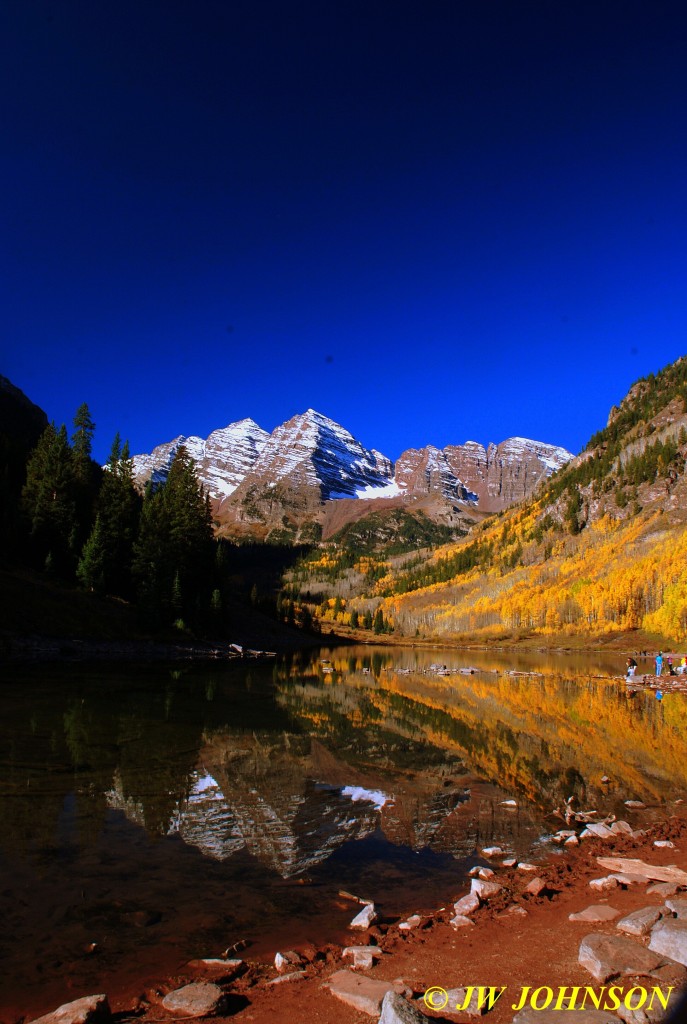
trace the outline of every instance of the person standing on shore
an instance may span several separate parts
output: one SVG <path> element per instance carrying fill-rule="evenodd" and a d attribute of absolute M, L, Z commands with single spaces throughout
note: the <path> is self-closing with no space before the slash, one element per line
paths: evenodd
<path fill-rule="evenodd" d="M 662 651 L 659 651 L 658 655 L 657 655 L 655 660 L 656 670 L 656 676 L 659 677 L 662 675 L 663 659 Z"/>
<path fill-rule="evenodd" d="M 637 661 L 632 657 L 627 658 L 627 678 L 634 677 L 637 666 Z"/>

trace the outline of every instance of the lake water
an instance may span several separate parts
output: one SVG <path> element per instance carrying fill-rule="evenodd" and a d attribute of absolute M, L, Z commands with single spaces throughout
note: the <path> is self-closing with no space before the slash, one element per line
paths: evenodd
<path fill-rule="evenodd" d="M 4 1015 L 46 1012 L 62 1002 L 112 985 L 133 995 L 195 956 L 216 956 L 241 939 L 251 942 L 246 957 L 271 957 L 279 947 L 341 940 L 357 908 L 341 891 L 373 899 L 386 917 L 436 907 L 461 893 L 478 847 L 498 844 L 520 857 L 535 858 L 559 823 L 549 813 L 574 792 L 581 807 L 602 808 L 633 819 L 622 801 L 639 798 L 659 811 L 687 794 L 687 700 L 676 693 L 659 702 L 649 691 L 631 695 L 618 676 L 623 656 L 512 654 L 365 646 L 330 649 L 292 658 L 181 667 L 75 666 L 6 669 L 0 688 L 3 705 L 0 733 L 0 1003 Z"/>

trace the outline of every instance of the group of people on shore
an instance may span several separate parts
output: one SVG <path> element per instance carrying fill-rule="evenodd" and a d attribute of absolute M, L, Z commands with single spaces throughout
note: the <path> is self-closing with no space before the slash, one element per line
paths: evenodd
<path fill-rule="evenodd" d="M 663 652 L 659 651 L 655 658 L 655 674 L 658 678 L 663 675 L 664 665 L 667 669 L 667 674 L 672 676 L 687 673 L 687 656 L 682 656 L 679 666 L 675 667 L 673 657 L 670 653 L 664 658 Z M 628 679 L 634 677 L 638 664 L 634 657 L 630 656 L 627 660 L 627 671 L 626 676 Z M 644 651 L 640 655 L 644 657 L 649 657 L 648 652 Z"/>

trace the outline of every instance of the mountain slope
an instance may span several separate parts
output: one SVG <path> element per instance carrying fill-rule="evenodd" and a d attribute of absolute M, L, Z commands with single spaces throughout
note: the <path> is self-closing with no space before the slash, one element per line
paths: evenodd
<path fill-rule="evenodd" d="M 560 471 L 527 502 L 479 525 L 463 540 L 418 557 L 413 564 L 391 560 L 378 566 L 366 564 L 366 579 L 338 618 L 345 625 L 352 613 L 380 609 L 386 622 L 403 635 L 480 640 L 546 635 L 609 636 L 630 630 L 679 642 L 687 641 L 687 361 L 682 358 L 661 372 L 635 384 L 618 408 L 612 409 L 607 426 L 592 438 L 584 452 Z"/>

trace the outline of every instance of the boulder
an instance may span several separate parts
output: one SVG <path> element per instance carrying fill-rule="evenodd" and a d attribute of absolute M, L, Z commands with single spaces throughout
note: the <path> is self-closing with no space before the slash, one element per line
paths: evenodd
<path fill-rule="evenodd" d="M 668 882 L 655 882 L 647 886 L 647 894 L 657 894 L 664 898 L 672 896 L 676 894 L 680 888 L 677 884 Z"/>
<path fill-rule="evenodd" d="M 547 889 L 546 882 L 541 877 L 537 876 L 531 880 L 524 890 L 525 893 L 535 896 L 538 896 Z"/>
<path fill-rule="evenodd" d="M 584 910 L 576 913 L 572 913 L 568 916 L 570 921 L 578 921 L 592 923 L 608 922 L 616 919 L 621 912 L 607 905 L 593 905 L 588 907 Z"/>
<path fill-rule="evenodd" d="M 531 863 L 525 862 L 520 862 L 517 866 L 517 870 L 525 872 L 536 872 L 539 870 L 539 866 Z"/>
<path fill-rule="evenodd" d="M 647 806 L 642 801 L 636 800 L 625 800 L 624 803 L 628 808 L 633 809 L 643 809 Z"/>
<path fill-rule="evenodd" d="M 598 892 L 611 890 L 619 887 L 618 879 L 612 875 L 591 879 L 588 884 L 594 891 Z"/>
<path fill-rule="evenodd" d="M 566 839 L 564 843 L 565 846 L 574 846 L 579 845 L 579 837 L 575 834 Z"/>
<path fill-rule="evenodd" d="M 275 956 L 274 965 L 279 972 L 283 973 L 301 965 L 302 961 L 301 957 L 295 951 L 287 951 L 282 953 L 278 951 Z"/>
<path fill-rule="evenodd" d="M 598 857 L 597 861 L 600 866 L 609 871 L 627 872 L 631 874 L 643 875 L 648 879 L 674 883 L 678 885 L 687 885 L 687 872 L 672 866 L 663 867 L 649 864 L 637 859 L 625 858 Z"/>
<path fill-rule="evenodd" d="M 214 983 L 206 982 L 196 982 L 175 990 L 166 995 L 162 1001 L 162 1006 L 171 1013 L 190 1018 L 212 1016 L 221 1012 L 224 1008 L 225 998 L 221 988 Z"/>
<path fill-rule="evenodd" d="M 354 1008 L 371 1016 L 377 1016 L 380 1012 L 383 1000 L 387 993 L 393 991 L 394 987 L 392 983 L 372 979 L 356 974 L 350 970 L 341 970 L 334 973 L 326 984 L 332 995 Z"/>
<path fill-rule="evenodd" d="M 471 892 L 477 895 L 480 900 L 485 900 L 501 891 L 504 887 L 498 883 L 485 880 L 477 879 L 473 879 L 471 885 Z"/>
<path fill-rule="evenodd" d="M 495 876 L 494 870 L 484 867 L 479 868 L 477 873 L 477 877 L 484 880 L 489 880 Z"/>
<path fill-rule="evenodd" d="M 646 876 L 624 872 L 613 872 L 607 877 L 615 878 L 619 883 L 621 885 L 626 887 L 630 885 L 639 884 L 647 884 L 648 880 Z"/>
<path fill-rule="evenodd" d="M 356 946 L 348 947 L 343 950 L 343 957 L 353 957 L 353 967 L 356 969 L 371 969 L 374 965 L 374 961 L 382 955 L 382 951 L 377 946 Z"/>
<path fill-rule="evenodd" d="M 658 1000 L 654 1000 L 653 1005 L 638 1009 L 632 1009 L 625 1007 L 622 1003 L 616 1012 L 618 1017 L 626 1024 L 659 1024 L 670 1016 L 676 1009 L 683 994 L 678 989 L 674 989 L 668 997 L 668 1007 L 666 1011 Z M 677 1016 L 671 1019 L 678 1020 Z"/>
<path fill-rule="evenodd" d="M 373 904 L 367 904 L 351 922 L 348 927 L 363 930 L 368 929 L 374 922 L 378 918 Z"/>
<path fill-rule="evenodd" d="M 62 1005 L 52 1012 L 34 1020 L 31 1024 L 97 1024 L 111 1020 L 111 1012 L 106 994 L 101 994 L 83 997 Z"/>
<path fill-rule="evenodd" d="M 591 835 L 598 838 L 605 839 L 612 838 L 614 834 L 610 828 L 600 823 L 589 823 L 581 834 L 583 837 L 586 836 Z"/>
<path fill-rule="evenodd" d="M 482 855 L 489 858 L 502 855 L 504 852 L 501 847 L 496 846 L 492 847 L 485 848 L 481 851 Z"/>
<path fill-rule="evenodd" d="M 502 862 L 502 866 L 506 868 L 511 868 L 517 866 L 517 858 L 511 857 L 506 859 Z"/>
<path fill-rule="evenodd" d="M 687 965 L 687 919 L 662 918 L 652 929 L 649 945 L 649 950 L 662 954 L 683 965 Z"/>
<path fill-rule="evenodd" d="M 616 820 L 610 827 L 611 832 L 615 835 L 625 834 L 628 835 L 632 835 L 633 831 L 632 826 L 627 822 L 623 820 Z"/>
<path fill-rule="evenodd" d="M 602 983 L 613 977 L 627 975 L 648 974 L 667 963 L 667 957 L 658 952 L 648 949 L 626 937 L 593 933 L 586 936 L 582 941 L 579 948 L 578 961 L 598 981 Z"/>
<path fill-rule="evenodd" d="M 656 907 L 646 907 L 633 912 L 619 920 L 616 926 L 618 930 L 626 934 L 640 937 L 648 934 L 657 921 L 662 917 L 662 912 L 660 908 Z"/>
<path fill-rule="evenodd" d="M 674 849 L 675 845 L 672 841 L 666 840 L 657 840 L 652 844 L 658 848 L 669 848 Z"/>
<path fill-rule="evenodd" d="M 381 1015 L 377 1024 L 426 1024 L 428 1018 L 398 993 L 391 991 L 383 997 Z"/>
<path fill-rule="evenodd" d="M 471 892 L 454 903 L 454 910 L 457 915 L 467 915 L 479 909 L 480 905 L 480 900 L 478 894 L 475 892 Z"/>

